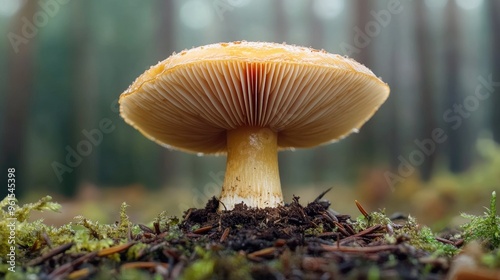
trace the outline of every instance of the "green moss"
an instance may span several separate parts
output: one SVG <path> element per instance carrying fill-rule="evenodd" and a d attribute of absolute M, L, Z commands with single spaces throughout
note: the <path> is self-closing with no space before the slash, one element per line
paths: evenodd
<path fill-rule="evenodd" d="M 119 274 L 107 275 L 103 273 L 102 273 L 95 278 L 97 279 L 101 279 L 106 280 L 113 279 L 128 280 L 145 279 L 157 280 L 161 280 L 165 279 L 161 275 L 157 273 L 153 275 L 152 276 L 149 272 L 139 269 L 127 269 L 119 272 Z"/>
<path fill-rule="evenodd" d="M 15 221 L 15 243 L 0 242 L 0 255 L 4 256 L 10 252 L 11 246 L 14 246 L 16 253 L 16 273 L 7 273 L 9 265 L 3 264 L 0 267 L 0 275 L 4 275 L 9 279 L 25 279 L 30 272 L 20 273 L 18 267 L 32 259 L 49 251 L 51 247 L 45 245 L 47 238 L 52 243 L 52 248 L 68 243 L 75 243 L 68 251 L 68 253 L 76 253 L 96 251 L 107 248 L 114 245 L 126 242 L 130 231 L 139 233 L 140 229 L 136 226 L 133 226 L 126 213 L 127 204 L 123 203 L 120 212 L 120 219 L 115 224 L 105 225 L 92 221 L 81 216 L 75 217 L 75 223 L 69 223 L 60 227 L 55 227 L 44 224 L 42 219 L 33 221 L 28 221 L 32 211 L 59 211 L 60 205 L 51 201 L 52 199 L 49 195 L 34 203 L 29 203 L 22 206 L 18 205 L 15 199 L 6 198 L 0 202 L 0 240 L 8 240 L 11 233 L 11 225 Z M 131 254 L 137 253 L 140 248 L 134 246 Z M 117 256 L 111 255 L 110 259 Z"/>
<path fill-rule="evenodd" d="M 181 237 L 183 233 L 182 231 L 179 227 L 180 224 L 180 220 L 176 217 L 171 217 L 167 216 L 165 211 L 162 211 L 158 216 L 155 221 L 159 223 L 160 227 L 161 228 L 165 228 L 168 232 L 165 238 L 167 241 L 180 238 Z"/>
<path fill-rule="evenodd" d="M 384 236 L 388 242 L 393 244 L 397 242 L 397 237 L 404 236 L 411 245 L 419 249 L 425 250 L 433 253 L 436 257 L 441 256 L 452 256 L 456 254 L 458 250 L 454 246 L 437 241 L 434 233 L 427 227 L 419 225 L 414 217 L 409 216 L 406 222 L 400 227 L 393 226 L 394 234 L 390 235 L 388 234 Z M 362 216 L 358 217 L 353 227 L 358 231 L 360 231 L 375 225 L 380 225 L 384 226 L 393 225 L 393 223 L 386 215 L 383 211 L 370 213 L 368 218 Z"/>
<path fill-rule="evenodd" d="M 26 204 L 22 206 L 19 206 L 16 199 L 11 199 L 7 197 L 0 201 L 0 240 L 4 240 L 7 242 L 0 242 L 0 255 L 5 256 L 10 250 L 10 246 L 23 246 L 30 247 L 34 245 L 36 240 L 40 239 L 41 233 L 45 232 L 51 234 L 62 234 L 64 233 L 71 234 L 71 231 L 68 226 L 58 229 L 44 225 L 42 220 L 38 220 L 34 222 L 28 222 L 28 220 L 32 211 L 58 211 L 62 207 L 58 204 L 51 201 L 51 196 L 46 196 L 39 200 L 38 202 Z M 12 232 L 15 236 L 15 244 L 7 241 L 11 235 Z M 15 225 L 15 231 L 11 231 L 12 225 Z M 18 255 L 18 259 L 23 256 Z"/>
<path fill-rule="evenodd" d="M 120 219 L 116 227 L 116 230 L 110 232 L 111 237 L 117 239 L 126 238 L 128 237 L 132 227 L 132 223 L 131 223 L 127 214 L 126 213 L 126 208 L 130 205 L 127 205 L 124 201 L 121 206 L 120 213 Z"/>
<path fill-rule="evenodd" d="M 379 267 L 375 266 L 371 266 L 368 271 L 367 279 L 370 280 L 379 280 L 380 278 L 380 271 Z"/>
<path fill-rule="evenodd" d="M 197 245 L 194 250 L 196 256 L 200 258 L 187 267 L 180 279 L 198 280 L 211 279 L 229 279 L 240 280 L 251 279 L 250 274 L 250 265 L 245 256 L 239 254 L 229 253 L 226 255 L 222 256 L 215 252 L 205 250 Z"/>
<path fill-rule="evenodd" d="M 21 207 L 18 204 L 17 199 L 10 199 L 7 197 L 3 199 L 0 203 L 1 215 L 3 219 L 16 218 L 18 222 L 23 222 L 29 219 L 30 215 L 32 211 L 40 211 L 42 212 L 46 210 L 51 211 L 58 212 L 62 206 L 59 204 L 51 201 L 53 197 L 46 196 L 42 198 L 37 202 L 26 204 Z"/>
<path fill-rule="evenodd" d="M 368 217 L 362 216 L 364 215 L 359 216 L 353 224 L 355 230 L 357 231 L 361 231 L 366 229 L 374 225 L 381 225 L 385 226 L 391 224 L 392 224 L 392 222 L 387 216 L 385 213 L 385 209 L 375 212 L 371 212 Z"/>
<path fill-rule="evenodd" d="M 171 227 L 176 227 L 178 226 L 180 222 L 178 218 L 177 217 L 173 217 L 167 216 L 166 211 L 162 211 L 156 218 L 154 222 L 159 224 L 161 230 L 163 231 L 165 230 L 170 231 Z"/>
<path fill-rule="evenodd" d="M 306 229 L 304 232 L 305 235 L 308 236 L 316 236 L 322 233 L 323 233 L 324 229 L 323 225 L 321 222 L 317 227 L 311 228 Z"/>
<path fill-rule="evenodd" d="M 202 227 L 198 224 L 194 224 L 193 227 L 192 225 L 190 231 L 194 231 Z"/>
<path fill-rule="evenodd" d="M 214 273 L 214 269 L 216 261 L 213 259 L 201 259 L 197 261 L 196 261 L 189 266 L 185 271 L 182 276 L 181 279 L 190 279 L 194 280 L 211 279 Z"/>
<path fill-rule="evenodd" d="M 148 248 L 148 245 L 143 243 L 138 243 L 134 245 L 127 250 L 127 260 L 137 260 L 142 252 L 145 248 Z"/>
<path fill-rule="evenodd" d="M 416 221 L 413 217 L 409 217 L 408 221 L 403 228 L 395 231 L 398 235 L 402 235 L 406 234 L 409 238 L 409 243 L 417 248 L 430 252 L 432 252 L 434 257 L 445 256 L 450 257 L 455 255 L 458 251 L 457 248 L 449 244 L 445 244 L 437 240 L 435 235 L 428 226 L 419 227 Z"/>
<path fill-rule="evenodd" d="M 218 279 L 251 280 L 250 273 L 250 264 L 245 256 L 237 254 L 231 256 L 228 258 L 226 257 L 222 258 L 220 257 L 216 259 L 215 272 L 217 280 Z"/>
<path fill-rule="evenodd" d="M 496 269 L 500 268 L 500 249 L 496 249 L 498 250 L 493 251 L 482 256 L 481 260 L 482 264 L 489 268 Z"/>
<path fill-rule="evenodd" d="M 9 273 L 5 276 L 5 280 L 18 280 L 35 279 L 39 279 L 39 277 L 37 276 L 40 271 L 41 270 L 37 267 L 35 268 L 29 267 L 25 269 L 27 270 L 25 271 L 20 271 L 22 270 L 17 271 L 14 273 Z"/>
<path fill-rule="evenodd" d="M 80 216 L 75 217 L 76 224 L 82 226 L 87 229 L 89 233 L 93 238 L 101 240 L 110 238 L 114 240 L 127 239 L 130 231 L 132 230 L 132 224 L 126 214 L 126 208 L 129 206 L 125 203 L 122 203 L 120 213 L 120 219 L 117 223 L 110 225 L 103 224 L 99 224 L 99 222 L 95 222 Z"/>
<path fill-rule="evenodd" d="M 94 237 L 87 232 L 82 230 L 78 230 L 75 234 L 74 239 L 75 244 L 70 250 L 70 252 L 76 252 L 74 253 L 83 252 L 89 252 L 93 251 L 100 250 L 111 247 L 114 243 L 113 239 L 108 238 L 104 238 L 100 239 Z"/>
<path fill-rule="evenodd" d="M 464 230 L 463 236 L 466 242 L 474 240 L 478 240 L 487 248 L 491 250 L 499 248 L 500 244 L 500 217 L 496 215 L 496 192 L 494 191 L 491 198 L 490 203 L 490 207 L 486 209 L 486 211 L 483 216 L 479 216 L 466 214 L 462 214 L 462 218 L 463 217 L 471 220 L 462 226 Z"/>

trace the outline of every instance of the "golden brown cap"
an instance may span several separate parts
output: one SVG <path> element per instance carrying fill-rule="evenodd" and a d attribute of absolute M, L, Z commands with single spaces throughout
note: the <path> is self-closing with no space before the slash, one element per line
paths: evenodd
<path fill-rule="evenodd" d="M 389 87 L 364 66 L 349 58 L 312 49 L 284 44 L 257 42 L 235 42 L 208 45 L 181 52 L 172 56 L 152 67 L 139 77 L 120 97 L 120 112 L 125 121 L 139 130 L 148 138 L 170 148 L 199 153 L 224 153 L 226 149 L 226 131 L 242 126 L 252 126 L 267 127 L 278 132 L 278 144 L 281 149 L 311 147 L 339 139 L 360 128 L 374 113 L 389 95 Z"/>

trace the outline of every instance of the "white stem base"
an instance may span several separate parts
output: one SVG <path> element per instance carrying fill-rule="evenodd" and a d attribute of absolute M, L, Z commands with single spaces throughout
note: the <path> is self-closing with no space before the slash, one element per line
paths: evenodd
<path fill-rule="evenodd" d="M 229 210 L 233 209 L 235 204 L 243 202 L 248 206 L 256 208 L 275 207 L 283 204 L 283 199 L 280 182 L 278 165 L 277 148 L 277 133 L 267 128 L 255 127 L 243 127 L 227 132 L 227 164 L 224 182 L 222 189 L 220 200 L 223 204 L 219 205 L 219 210 Z"/>

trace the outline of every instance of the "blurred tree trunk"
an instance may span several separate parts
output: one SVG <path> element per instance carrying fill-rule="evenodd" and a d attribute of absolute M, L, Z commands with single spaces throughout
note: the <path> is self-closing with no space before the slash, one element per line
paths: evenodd
<path fill-rule="evenodd" d="M 360 131 L 359 135 L 355 135 L 353 142 L 355 149 L 353 150 L 358 150 L 363 155 L 362 159 L 357 156 L 355 160 L 364 164 L 370 164 L 374 160 L 376 148 L 374 141 L 373 142 L 375 132 L 370 122 L 366 123 Z M 370 12 L 372 9 L 373 5 L 371 1 L 361 0 L 356 0 L 352 2 L 354 6 L 354 13 L 355 23 L 354 27 L 358 28 L 364 32 L 365 27 L 372 18 Z M 367 66 L 368 68 L 373 69 L 372 64 L 373 62 L 371 52 L 373 41 L 373 39 L 369 39 L 371 40 L 364 48 L 360 48 L 360 52 L 356 54 L 354 58 L 359 62 Z M 351 43 L 355 35 L 354 28 L 350 28 L 353 33 L 350 35 Z"/>
<path fill-rule="evenodd" d="M 175 6 L 174 1 L 157 1 L 157 8 L 156 10 L 161 21 L 158 27 L 157 33 L 158 43 L 157 41 L 159 61 L 171 55 L 175 50 L 176 15 L 174 14 Z M 161 147 L 156 148 L 161 149 L 162 157 L 160 157 L 161 163 L 158 165 L 161 169 L 159 174 L 162 174 L 161 182 L 167 185 L 173 184 L 182 177 L 183 174 L 179 174 L 179 164 L 178 162 L 180 159 L 177 153 Z"/>
<path fill-rule="evenodd" d="M 330 172 L 331 165 L 329 160 L 336 157 L 338 155 L 332 155 L 329 151 L 328 147 L 322 147 L 313 150 L 313 158 L 312 158 L 315 168 L 312 168 L 312 175 L 315 182 L 320 183 L 324 182 L 328 180 L 328 176 L 327 172 Z M 308 30 L 309 34 L 309 41 L 312 48 L 319 49 L 324 48 L 324 27 L 323 23 L 315 14 L 313 10 L 314 2 L 313 0 L 308 3 L 309 15 L 309 26 Z"/>
<path fill-rule="evenodd" d="M 288 36 L 287 35 L 287 31 L 288 31 L 286 18 L 284 4 L 283 0 L 275 0 L 273 1 L 274 5 L 274 15 L 275 19 L 274 24 L 275 30 L 274 34 L 274 38 L 276 38 L 275 42 L 280 43 L 286 42 Z"/>
<path fill-rule="evenodd" d="M 402 153 L 399 124 L 400 115 L 398 111 L 398 105 L 402 98 L 399 94 L 391 94 L 386 102 L 386 110 L 389 110 L 389 120 L 391 123 L 388 137 L 388 141 L 385 141 L 389 155 L 389 161 L 390 167 L 396 174 L 400 162 L 398 158 Z M 387 81 L 391 88 L 391 92 L 397 93 L 401 91 L 403 78 L 401 72 L 403 57 L 403 51 L 401 51 L 400 43 L 401 25 L 397 24 L 390 25 L 392 35 L 391 38 L 391 47 L 389 57 L 390 69 L 391 67 L 393 75 L 389 75 Z"/>
<path fill-rule="evenodd" d="M 176 20 L 176 16 L 174 12 L 175 6 L 174 1 L 157 1 L 157 8 L 156 10 L 160 19 L 160 23 L 157 32 L 158 32 L 157 36 L 158 40 L 157 44 L 159 49 L 158 50 L 158 54 L 163 57 L 164 55 L 166 59 L 166 57 L 172 54 L 173 51 L 175 51 L 175 34 L 177 26 L 175 25 Z"/>
<path fill-rule="evenodd" d="M 490 28 L 492 36 L 491 56 L 493 69 L 492 70 L 492 80 L 496 82 L 500 81 L 500 16 L 499 18 L 500 10 L 500 1 L 496 0 L 487 1 L 489 4 L 489 8 L 491 24 Z M 493 137 L 496 143 L 500 143 L 500 88 L 497 87 L 492 95 L 492 102 L 493 114 L 491 123 L 492 127 Z"/>
<path fill-rule="evenodd" d="M 85 1 L 77 1 L 72 7 L 72 15 L 71 34 L 69 37 L 72 53 L 71 52 L 72 82 L 73 88 L 72 101 L 73 123 L 69 131 L 71 131 L 69 144 L 73 149 L 78 150 L 78 143 L 87 139 L 82 132 L 85 131 L 92 133 L 99 128 L 99 121 L 97 117 L 100 113 L 97 99 L 99 92 L 97 85 L 97 78 L 96 55 L 92 47 L 96 45 L 92 40 L 90 22 L 84 19 L 90 18 L 88 11 L 90 6 L 93 3 Z M 63 194 L 70 195 L 74 195 L 79 184 L 86 182 L 95 182 L 97 178 L 98 164 L 98 158 L 97 153 L 98 145 L 93 145 L 92 151 L 88 156 L 84 157 L 79 166 L 75 167 L 73 172 L 66 175 Z"/>
<path fill-rule="evenodd" d="M 221 38 L 220 42 L 221 41 L 231 42 L 233 41 L 244 40 L 244 37 L 237 31 L 241 28 L 240 26 L 241 20 L 239 20 L 239 16 L 240 16 L 237 12 L 233 10 L 234 11 L 228 11 L 224 13 L 222 19 L 217 17 L 216 21 L 225 22 L 227 24 L 223 24 L 221 28 L 216 31 L 218 31 L 217 38 Z M 221 1 L 217 0 L 215 1 Z"/>
<path fill-rule="evenodd" d="M 416 35 L 417 61 L 420 63 L 417 65 L 420 84 L 420 95 L 419 102 L 420 112 L 426 112 L 421 115 L 421 123 L 416 137 L 420 140 L 430 138 L 432 137 L 432 131 L 437 127 L 437 123 L 435 119 L 433 106 L 434 102 L 433 100 L 434 92 L 432 82 L 435 78 L 435 74 L 432 67 L 433 63 L 431 63 L 432 58 L 430 52 L 432 48 L 432 41 L 428 34 L 428 19 L 425 10 L 425 5 L 423 1 L 416 1 L 416 23 L 415 21 Z M 429 180 L 432 174 L 439 146 L 436 145 L 435 150 L 427 155 L 420 168 L 422 179 Z"/>
<path fill-rule="evenodd" d="M 321 49 L 321 48 L 325 49 L 324 43 L 325 33 L 324 35 L 325 30 L 324 26 L 323 21 L 318 18 L 313 11 L 314 1 L 310 1 L 308 6 L 309 12 L 309 41 L 312 47 L 317 49 Z"/>
<path fill-rule="evenodd" d="M 454 110 L 454 104 L 462 104 L 462 99 L 460 85 L 459 69 L 460 59 L 460 34 L 458 16 L 458 9 L 454 0 L 447 3 L 445 14 L 446 26 L 446 37 L 444 41 L 446 42 L 446 58 L 445 56 L 446 74 L 445 86 L 446 94 L 446 106 L 445 110 Z M 466 143 L 464 135 L 467 133 L 466 125 L 466 119 L 461 118 L 461 123 L 453 122 L 448 123 L 449 127 L 447 132 L 448 136 L 448 146 L 447 155 L 449 163 L 449 169 L 453 172 L 460 172 L 465 170 L 469 164 L 469 160 L 466 156 Z M 449 115 L 456 116 L 461 116 L 455 112 Z"/>
<path fill-rule="evenodd" d="M 36 34 L 31 38 L 26 38 L 23 30 L 27 30 L 23 18 L 31 19 L 37 10 L 37 1 L 27 1 L 13 19 L 12 24 L 11 33 L 21 37 L 24 43 L 13 45 L 11 51 L 8 57 L 8 66 L 7 91 L 5 99 L 5 110 L 2 119 L 3 119 L 4 137 L 0 155 L 1 177 L 3 182 L 7 182 L 7 168 L 16 168 L 16 188 L 15 192 L 16 196 L 22 195 L 23 192 L 28 189 L 27 186 L 23 186 L 23 182 L 28 181 L 25 173 L 23 161 L 24 157 L 29 155 L 24 154 L 25 148 L 27 127 L 30 110 L 30 104 L 33 88 L 33 76 L 34 47 L 36 39 Z M 2 198 L 6 196 L 7 190 L 6 186 L 0 189 L 0 194 Z M 38 31 L 31 30 L 33 33 Z"/>
<path fill-rule="evenodd" d="M 354 27 L 358 28 L 364 32 L 365 27 L 371 19 L 370 11 L 372 10 L 372 3 L 364 0 L 353 0 L 354 12 L 354 19 L 355 17 Z M 371 61 L 371 44 L 367 44 L 367 46 L 361 49 L 361 50 L 356 56 L 356 60 L 368 66 Z M 352 33 L 350 39 L 354 38 L 355 34 L 354 28 L 351 28 Z M 369 42 L 372 43 L 374 42 Z"/>

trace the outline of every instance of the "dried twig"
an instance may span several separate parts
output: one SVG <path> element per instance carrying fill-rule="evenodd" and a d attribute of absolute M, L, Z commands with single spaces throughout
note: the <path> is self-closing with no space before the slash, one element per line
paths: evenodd
<path fill-rule="evenodd" d="M 26 265 L 28 266 L 35 266 L 40 264 L 53 257 L 66 251 L 71 248 L 74 244 L 73 242 L 65 244 L 64 244 L 56 248 L 37 258 L 31 261 Z"/>
<path fill-rule="evenodd" d="M 246 256 L 250 258 L 251 259 L 257 259 L 262 257 L 266 257 L 273 256 L 276 251 L 276 248 L 274 247 L 269 247 L 251 253 Z"/>
<path fill-rule="evenodd" d="M 318 202 L 322 199 L 324 195 L 330 191 L 333 187 L 331 187 L 329 188 L 321 193 L 321 194 L 313 201 L 317 203 Z"/>
<path fill-rule="evenodd" d="M 353 236 L 358 237 L 360 237 L 373 232 L 381 228 L 381 226 L 380 225 L 377 225 L 370 227 L 353 235 Z"/>
<path fill-rule="evenodd" d="M 161 232 L 160 226 L 159 222 L 155 222 L 153 223 L 154 229 L 155 234 L 160 234 Z"/>
<path fill-rule="evenodd" d="M 187 221 L 189 218 L 193 210 L 193 208 L 189 208 L 191 209 L 188 209 L 188 211 L 185 217 L 184 216 L 184 220 Z"/>
<path fill-rule="evenodd" d="M 346 223 L 344 226 L 346 230 L 351 234 L 348 235 L 354 235 L 356 233 L 352 227 L 348 224 Z"/>
<path fill-rule="evenodd" d="M 136 268 L 149 269 L 156 268 L 157 266 L 161 266 L 168 269 L 169 265 L 168 263 L 154 262 L 129 262 L 129 263 L 122 264 L 120 268 L 123 269 L 138 269 Z"/>
<path fill-rule="evenodd" d="M 396 245 L 385 245 L 366 247 L 360 247 L 340 246 L 336 246 L 320 244 L 321 248 L 326 251 L 338 251 L 348 253 L 377 253 L 382 251 L 386 251 L 395 250 L 399 247 Z"/>
<path fill-rule="evenodd" d="M 58 277 L 62 277 L 72 272 L 73 270 L 84 262 L 89 260 L 92 259 L 97 256 L 97 252 L 92 252 L 87 254 L 86 254 L 69 263 L 67 263 L 57 268 L 49 274 L 48 278 L 51 279 Z"/>
<path fill-rule="evenodd" d="M 202 234 L 206 233 L 212 229 L 214 227 L 211 225 L 203 227 L 202 227 L 198 229 L 193 231 L 194 234 Z"/>
<path fill-rule="evenodd" d="M 452 241 L 444 238 L 439 237 L 435 237 L 436 240 L 442 243 L 446 244 L 455 245 L 455 242 Z"/>
<path fill-rule="evenodd" d="M 334 223 L 337 227 L 338 231 L 339 231 L 345 236 L 349 236 L 352 235 L 348 233 L 345 229 L 343 225 L 338 222 L 334 222 Z"/>
<path fill-rule="evenodd" d="M 119 245 L 104 249 L 100 250 L 97 254 L 97 256 L 101 257 L 110 255 L 115 253 L 119 253 L 126 250 L 135 244 L 137 243 L 135 242 L 130 242 L 128 243 Z"/>
<path fill-rule="evenodd" d="M 355 203 L 358 209 L 363 215 L 366 219 L 370 219 L 370 215 L 369 214 L 356 199 L 355 202 Z"/>
<path fill-rule="evenodd" d="M 220 243 L 223 243 L 226 239 L 228 236 L 230 232 L 230 228 L 229 227 L 225 229 L 220 239 Z"/>
<path fill-rule="evenodd" d="M 142 224 L 138 224 L 139 227 L 143 232 L 148 233 L 154 234 L 154 230 L 147 226 Z"/>
<path fill-rule="evenodd" d="M 84 268 L 82 269 L 81 269 L 74 271 L 67 276 L 67 279 L 82 279 L 88 276 L 92 273 L 93 269 L 92 270 L 89 268 Z"/>

